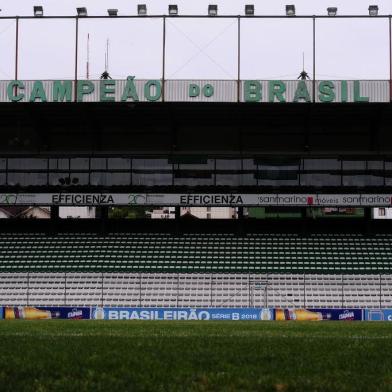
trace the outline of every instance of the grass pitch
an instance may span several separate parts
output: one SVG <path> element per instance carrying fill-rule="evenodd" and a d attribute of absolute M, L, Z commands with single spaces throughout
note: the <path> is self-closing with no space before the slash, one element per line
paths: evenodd
<path fill-rule="evenodd" d="M 5 391 L 259 391 L 392 391 L 392 324 L 356 322 L 316 322 L 310 323 L 288 322 L 219 322 L 91 321 L 17 321 L 0 321 L 0 390 Z"/>

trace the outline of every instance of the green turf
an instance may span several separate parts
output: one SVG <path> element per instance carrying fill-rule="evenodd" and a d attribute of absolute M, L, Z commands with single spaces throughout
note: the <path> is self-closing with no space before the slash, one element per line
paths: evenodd
<path fill-rule="evenodd" d="M 307 323 L 285 322 L 204 322 L 76 321 L 17 321 L 0 321 L 0 391 L 7 391 L 246 391 L 392 391 L 392 324 L 356 322 L 321 322 Z"/>

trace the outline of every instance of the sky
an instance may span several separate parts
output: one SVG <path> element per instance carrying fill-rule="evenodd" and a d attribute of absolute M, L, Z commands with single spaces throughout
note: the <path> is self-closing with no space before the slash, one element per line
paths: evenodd
<path fill-rule="evenodd" d="M 129 74 L 139 79 L 162 79 L 162 30 L 162 20 L 143 17 L 135 19 L 79 19 L 78 79 L 87 78 L 87 36 L 90 35 L 89 79 L 97 79 L 105 69 L 105 53 L 107 40 L 109 40 L 109 73 L 115 79 L 125 79 Z M 107 8 L 117 8 L 120 15 L 136 15 L 137 3 L 146 3 L 149 14 L 167 14 L 168 4 L 178 4 L 180 14 L 193 15 L 206 15 L 208 4 L 217 4 L 219 15 L 236 15 L 244 13 L 244 5 L 250 3 L 255 5 L 255 13 L 259 15 L 284 15 L 286 3 L 295 4 L 297 15 L 325 15 L 327 6 L 337 6 L 339 15 L 368 15 L 368 4 L 378 4 L 382 15 L 392 15 L 392 0 L 342 0 L 338 1 L 312 0 L 273 0 L 269 1 L 203 0 L 167 0 L 66 0 L 0 0 L 0 16 L 33 15 L 33 5 L 43 5 L 45 15 L 76 15 L 76 7 L 86 6 L 90 15 L 107 15 Z M 322 80 L 347 79 L 389 79 L 390 75 L 388 19 L 375 18 L 353 19 L 326 18 L 316 21 L 316 78 Z M 237 79 L 238 71 L 237 19 L 217 19 L 212 17 L 203 19 L 184 19 L 173 17 L 166 19 L 165 79 Z M 303 55 L 305 59 L 305 70 L 313 77 L 312 20 L 284 17 L 280 19 L 241 19 L 240 79 L 296 79 L 302 69 Z M 65 20 L 37 18 L 32 20 L 21 20 L 19 32 L 18 78 L 23 80 L 36 79 L 72 79 L 74 75 L 75 53 L 75 20 Z M 0 79 L 5 80 L 13 79 L 15 72 L 15 20 L 0 19 Z"/>

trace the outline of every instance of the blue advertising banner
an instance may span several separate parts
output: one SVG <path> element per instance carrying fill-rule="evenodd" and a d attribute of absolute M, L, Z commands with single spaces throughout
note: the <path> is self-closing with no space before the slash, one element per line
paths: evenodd
<path fill-rule="evenodd" d="M 314 312 L 321 313 L 323 317 L 323 320 L 344 321 L 354 320 L 359 321 L 363 320 L 362 319 L 362 309 L 310 309 L 310 311 Z"/>
<path fill-rule="evenodd" d="M 392 321 L 392 309 L 365 309 L 364 312 L 364 320 L 367 321 Z"/>
<path fill-rule="evenodd" d="M 5 319 L 23 319 L 27 320 L 58 319 L 90 319 L 91 315 L 90 312 L 90 308 L 80 307 L 44 307 L 22 306 L 18 306 L 16 307 L 6 307 L 2 308 L 3 314 Z"/>
<path fill-rule="evenodd" d="M 0 319 L 3 319 L 4 317 L 3 307 L 0 306 Z"/>
<path fill-rule="evenodd" d="M 92 319 L 117 320 L 230 320 L 234 321 L 245 320 L 274 320 L 273 310 L 265 308 L 208 308 L 115 308 L 105 307 L 103 308 L 93 308 L 91 315 Z"/>
<path fill-rule="evenodd" d="M 274 320 L 281 321 L 325 321 L 332 320 L 336 321 L 353 320 L 362 320 L 362 309 L 274 309 Z"/>

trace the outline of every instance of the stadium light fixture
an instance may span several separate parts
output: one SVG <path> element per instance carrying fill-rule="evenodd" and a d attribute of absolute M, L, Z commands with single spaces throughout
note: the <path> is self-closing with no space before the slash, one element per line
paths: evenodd
<path fill-rule="evenodd" d="M 286 16 L 295 16 L 296 12 L 295 9 L 295 5 L 286 5 Z"/>
<path fill-rule="evenodd" d="M 254 14 L 254 5 L 252 4 L 249 4 L 245 5 L 245 15 L 249 16 L 253 16 Z"/>
<path fill-rule="evenodd" d="M 217 16 L 218 14 L 218 6 L 213 4 L 211 6 L 211 3 L 208 7 L 208 15 L 211 16 Z"/>
<path fill-rule="evenodd" d="M 77 8 L 77 13 L 78 17 L 86 17 L 88 16 L 87 9 L 86 7 L 81 7 Z"/>
<path fill-rule="evenodd" d="M 112 17 L 116 17 L 118 14 L 118 9 L 108 9 L 107 12 L 108 12 L 108 16 Z"/>
<path fill-rule="evenodd" d="M 43 17 L 43 7 L 41 6 L 35 6 L 33 7 L 34 11 L 34 16 L 37 17 Z"/>
<path fill-rule="evenodd" d="M 377 16 L 378 14 L 379 9 L 378 5 L 370 5 L 368 9 L 369 11 L 369 15 L 372 16 Z"/>
<path fill-rule="evenodd" d="M 138 4 L 137 7 L 137 11 L 139 16 L 143 16 L 147 15 L 147 8 L 146 4 Z"/>
<path fill-rule="evenodd" d="M 169 15 L 174 16 L 178 15 L 178 6 L 173 4 L 172 4 L 168 6 L 168 9 Z"/>
<path fill-rule="evenodd" d="M 328 7 L 327 10 L 328 16 L 333 17 L 337 15 L 337 7 Z"/>

